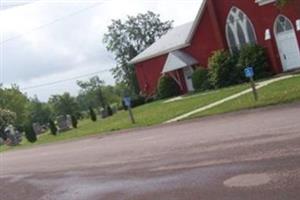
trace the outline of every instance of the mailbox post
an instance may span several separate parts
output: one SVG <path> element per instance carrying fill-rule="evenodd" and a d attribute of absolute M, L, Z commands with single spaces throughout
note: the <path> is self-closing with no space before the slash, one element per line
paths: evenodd
<path fill-rule="evenodd" d="M 129 97 L 124 97 L 123 100 L 125 105 L 128 109 L 129 115 L 132 123 L 135 124 L 135 120 L 132 112 L 131 105 L 131 98 Z"/>
<path fill-rule="evenodd" d="M 254 77 L 254 72 L 253 67 L 249 66 L 245 68 L 244 71 L 246 77 L 250 79 L 250 83 L 253 91 L 254 98 L 257 102 L 258 99 L 258 96 L 255 84 L 253 77 Z"/>

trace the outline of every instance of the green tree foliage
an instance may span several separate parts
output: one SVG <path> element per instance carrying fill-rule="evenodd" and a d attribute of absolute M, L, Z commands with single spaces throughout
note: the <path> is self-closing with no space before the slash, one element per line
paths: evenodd
<path fill-rule="evenodd" d="M 192 76 L 192 80 L 193 86 L 195 90 L 200 91 L 207 90 L 211 88 L 210 82 L 209 81 L 208 70 L 202 67 L 199 67 L 193 72 Z"/>
<path fill-rule="evenodd" d="M 26 118 L 26 106 L 28 102 L 28 101 L 27 97 L 23 94 L 22 93 L 17 86 L 14 85 L 10 88 L 2 88 L 0 85 L 0 108 L 9 110 L 15 113 L 16 115 L 16 124 L 24 124 L 24 122 Z"/>
<path fill-rule="evenodd" d="M 125 21 L 117 20 L 112 20 L 112 24 L 108 28 L 108 32 L 104 36 L 103 42 L 106 44 L 107 50 L 114 54 L 117 65 L 113 70 L 114 77 L 118 83 L 122 82 L 129 88 L 137 94 L 139 91 L 136 77 L 134 67 L 133 65 L 128 64 L 130 60 L 136 56 L 152 44 L 169 30 L 172 26 L 173 21 L 168 21 L 162 22 L 159 15 L 149 11 L 144 14 L 139 14 L 136 16 L 128 16 Z"/>
<path fill-rule="evenodd" d="M 27 111 L 27 116 L 31 118 L 31 121 L 36 122 L 43 125 L 47 124 L 50 118 L 51 116 L 52 118 L 52 113 L 50 107 L 47 103 L 43 103 L 39 101 L 37 97 L 35 97 L 28 102 Z"/>
<path fill-rule="evenodd" d="M 241 70 L 236 67 L 237 63 L 238 55 L 236 54 L 232 55 L 227 51 L 223 50 L 219 50 L 219 51 L 214 52 L 212 56 L 209 59 L 208 68 L 209 66 L 209 80 L 211 84 L 214 88 L 217 88 L 224 87 L 239 83 L 241 82 L 240 77 L 241 79 Z"/>
<path fill-rule="evenodd" d="M 75 98 L 70 95 L 70 94 L 66 92 L 62 95 L 54 95 L 49 99 L 49 103 L 53 108 L 54 111 L 56 115 L 76 115 L 76 114 L 79 110 L 79 108 L 78 103 L 77 103 Z"/>
<path fill-rule="evenodd" d="M 255 75 L 254 78 L 259 79 L 269 76 L 271 72 L 268 72 L 269 67 L 266 54 L 264 48 L 254 44 L 250 44 L 242 47 L 240 51 L 235 54 L 231 54 L 227 51 L 221 50 L 215 52 L 209 59 L 209 78 L 210 82 L 214 88 L 224 87 L 248 81 L 244 74 L 244 70 L 248 65 L 254 68 Z"/>
<path fill-rule="evenodd" d="M 171 97 L 176 96 L 180 94 L 180 90 L 178 85 L 175 81 L 175 80 L 170 77 L 166 75 L 165 75 L 160 78 L 158 86 L 158 94 L 159 98 L 163 98 L 162 99 Z"/>
<path fill-rule="evenodd" d="M 95 122 L 96 120 L 97 122 L 97 117 L 92 107 L 90 107 L 89 110 L 91 120 Z"/>
<path fill-rule="evenodd" d="M 49 119 L 49 127 L 52 135 L 57 135 L 57 132 L 58 130 L 53 120 L 51 119 Z"/>
<path fill-rule="evenodd" d="M 107 100 L 107 101 L 109 104 L 118 103 L 121 101 L 121 96 L 122 96 L 118 90 L 118 86 L 113 86 L 107 85 L 109 86 L 104 86 L 102 90 L 103 90 L 103 94 Z"/>
<path fill-rule="evenodd" d="M 78 86 L 81 87 L 82 90 L 80 92 L 80 99 L 81 97 L 84 102 L 85 100 L 85 105 L 89 107 L 91 106 L 96 107 L 100 106 L 104 109 L 106 108 L 107 104 L 107 100 L 103 93 L 104 81 L 99 78 L 98 76 L 94 76 L 87 81 L 77 81 Z"/>
<path fill-rule="evenodd" d="M 37 137 L 35 132 L 32 126 L 32 124 L 28 124 L 27 126 L 26 124 L 25 131 L 25 136 L 27 140 L 31 143 L 33 143 L 37 141 Z"/>
<path fill-rule="evenodd" d="M 112 115 L 111 108 L 110 106 L 113 104 L 120 105 L 121 99 L 120 90 L 119 92 L 120 88 L 119 86 L 113 86 L 105 85 L 105 84 L 98 76 L 94 76 L 96 77 L 93 77 L 89 80 L 84 82 L 82 81 L 77 81 L 77 84 L 82 88 L 79 95 L 78 94 L 77 100 L 80 106 L 80 111 L 85 111 L 89 109 L 89 107 L 97 108 L 100 107 L 108 113 L 108 117 Z"/>
<path fill-rule="evenodd" d="M 254 77 L 255 79 L 259 79 L 264 78 L 270 75 L 270 72 L 268 72 L 269 66 L 266 54 L 264 48 L 258 45 L 254 44 L 249 44 L 251 45 L 244 45 L 240 51 L 238 61 L 237 68 L 241 70 L 241 76 L 244 77 L 243 72 L 244 68 L 248 66 L 250 66 L 254 68 L 255 75 Z"/>

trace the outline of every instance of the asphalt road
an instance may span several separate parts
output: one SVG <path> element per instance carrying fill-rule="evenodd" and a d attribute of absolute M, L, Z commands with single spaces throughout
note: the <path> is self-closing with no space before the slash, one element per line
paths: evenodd
<path fill-rule="evenodd" d="M 293 199 L 298 200 L 300 195 L 300 103 L 242 112 L 179 123 L 120 133 L 103 137 L 92 137 L 81 140 L 41 146 L 29 149 L 8 152 L 0 154 L 0 200 L 109 200 L 114 199 L 131 200 L 138 199 L 145 200 L 210 199 L 242 200 L 265 199 L 280 200 Z"/>

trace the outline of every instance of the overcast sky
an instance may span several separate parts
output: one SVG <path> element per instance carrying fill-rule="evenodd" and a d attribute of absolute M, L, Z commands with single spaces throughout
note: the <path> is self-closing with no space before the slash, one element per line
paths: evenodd
<path fill-rule="evenodd" d="M 202 0 L 99 0 L 95 1 L 83 0 L 18 0 L 0 0 L 0 83 L 7 85 L 16 84 L 23 88 L 28 88 L 53 82 L 68 79 L 98 72 L 99 76 L 108 84 L 115 84 L 111 74 L 108 70 L 115 66 L 114 60 L 112 55 L 106 51 L 105 46 L 102 42 L 103 35 L 106 31 L 106 27 L 110 24 L 112 19 L 124 19 L 128 15 L 135 15 L 150 10 L 161 15 L 161 20 L 174 20 L 174 26 L 194 20 Z M 78 92 L 78 88 L 74 79 L 69 81 L 55 84 L 49 86 L 23 90 L 30 96 L 37 95 L 40 100 L 46 101 L 51 94 L 61 94 L 66 91 L 74 95 Z M 90 76 L 79 79 L 82 80 L 88 79 Z"/>

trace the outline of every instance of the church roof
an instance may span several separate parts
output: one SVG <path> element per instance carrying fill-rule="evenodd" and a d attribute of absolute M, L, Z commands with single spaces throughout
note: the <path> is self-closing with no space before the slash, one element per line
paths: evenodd
<path fill-rule="evenodd" d="M 203 12 L 206 2 L 206 0 L 203 0 L 201 7 L 197 15 L 195 20 L 193 21 L 174 28 L 170 30 L 164 35 L 154 43 L 130 61 L 131 64 L 135 64 L 155 57 L 170 53 L 171 52 L 180 49 L 184 48 L 190 45 L 191 40 L 197 27 L 202 16 Z"/>
<path fill-rule="evenodd" d="M 198 61 L 190 55 L 182 51 L 178 50 L 177 50 L 170 53 L 169 54 L 166 62 L 163 69 L 162 73 L 165 73 L 173 71 L 189 66 L 191 66 L 198 63 Z"/>
<path fill-rule="evenodd" d="M 183 48 L 188 45 L 187 44 L 187 39 L 192 27 L 193 23 L 194 22 L 191 22 L 174 28 L 169 31 L 149 47 L 133 59 L 132 58 L 131 63 L 135 63 L 154 57 L 167 53 L 171 52 L 170 51 L 178 49 Z"/>

